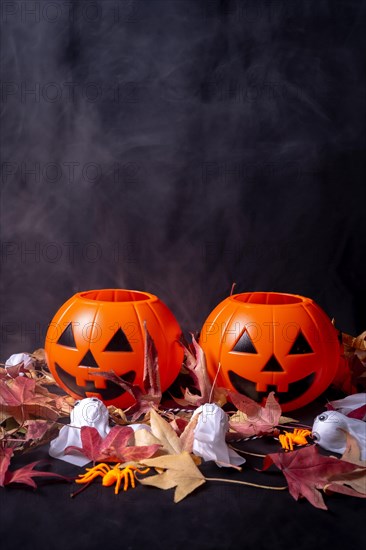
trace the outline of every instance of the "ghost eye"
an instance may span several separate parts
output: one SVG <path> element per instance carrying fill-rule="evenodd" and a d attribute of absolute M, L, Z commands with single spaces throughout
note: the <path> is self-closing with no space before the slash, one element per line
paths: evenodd
<path fill-rule="evenodd" d="M 323 415 L 319 415 L 318 418 L 319 421 L 325 421 L 327 419 L 327 415 L 321 414 Z"/>
<path fill-rule="evenodd" d="M 243 353 L 257 354 L 257 351 L 247 331 L 245 330 L 239 338 L 236 343 L 233 349 L 233 351 Z"/>
<path fill-rule="evenodd" d="M 69 323 L 61 335 L 57 342 L 57 344 L 67 347 L 73 348 L 77 348 L 75 341 L 73 332 L 72 325 L 73 324 Z"/>
<path fill-rule="evenodd" d="M 302 332 L 300 331 L 289 352 L 289 355 L 313 353 L 313 351 L 311 347 Z"/>
<path fill-rule="evenodd" d="M 104 351 L 117 352 L 121 351 L 128 352 L 132 351 L 131 346 L 124 332 L 120 327 L 113 336 L 107 345 Z"/>
<path fill-rule="evenodd" d="M 80 404 L 80 401 L 76 401 L 74 404 L 74 408 L 75 407 Z"/>
<path fill-rule="evenodd" d="M 91 397 L 92 401 L 96 402 L 99 400 L 96 398 L 92 398 Z"/>

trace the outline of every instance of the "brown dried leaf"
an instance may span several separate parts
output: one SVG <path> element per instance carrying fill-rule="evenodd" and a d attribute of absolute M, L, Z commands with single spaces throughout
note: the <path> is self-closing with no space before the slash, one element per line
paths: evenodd
<path fill-rule="evenodd" d="M 192 417 L 191 421 L 188 423 L 183 433 L 181 434 L 180 439 L 182 446 L 182 450 L 191 453 L 193 449 L 194 436 L 194 432 L 198 422 L 201 413 L 199 413 Z"/>

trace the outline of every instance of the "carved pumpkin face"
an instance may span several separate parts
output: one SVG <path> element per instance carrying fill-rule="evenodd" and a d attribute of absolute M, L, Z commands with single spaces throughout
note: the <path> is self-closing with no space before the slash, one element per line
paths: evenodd
<path fill-rule="evenodd" d="M 340 348 L 336 330 L 323 310 L 310 299 L 295 295 L 276 293 L 253 292 L 230 296 L 218 305 L 208 317 L 201 332 L 200 343 L 206 355 L 208 370 L 212 380 L 216 375 L 219 362 L 221 366 L 216 384 L 245 395 L 259 402 L 273 390 L 284 411 L 292 410 L 302 407 L 315 399 L 328 387 L 336 374 L 340 357 Z"/>
<path fill-rule="evenodd" d="M 123 379 L 142 387 L 143 380 L 145 339 L 143 325 L 144 321 L 157 349 L 162 392 L 168 388 L 177 376 L 183 360 L 183 352 L 178 342 L 181 332 L 178 324 L 170 310 L 154 295 L 142 292 L 114 289 L 89 291 L 76 294 L 65 303 L 56 314 L 49 327 L 45 345 L 49 368 L 58 384 L 67 392 L 77 399 L 94 396 L 109 404 L 124 408 L 130 406 L 134 401 L 131 395 L 115 384 L 96 374 L 103 371 L 113 371 Z"/>

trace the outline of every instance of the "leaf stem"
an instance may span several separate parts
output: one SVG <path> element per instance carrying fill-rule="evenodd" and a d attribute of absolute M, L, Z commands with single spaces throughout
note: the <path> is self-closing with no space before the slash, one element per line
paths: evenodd
<path fill-rule="evenodd" d="M 209 478 L 205 477 L 206 482 L 207 481 L 217 481 L 226 483 L 230 483 L 244 485 L 258 488 L 274 490 L 284 490 L 288 488 L 287 486 L 281 486 L 279 487 L 262 485 L 243 481 L 236 480 L 232 480 L 220 478 L 213 478 L 209 477 Z"/>
<path fill-rule="evenodd" d="M 237 448 L 229 444 L 228 446 L 232 449 L 236 451 L 237 452 L 261 458 L 265 458 L 266 455 L 264 454 L 259 454 L 250 452 L 240 449 Z"/>
<path fill-rule="evenodd" d="M 91 484 L 93 480 L 90 480 L 89 482 L 85 484 L 80 488 L 76 491 L 70 494 L 70 497 L 73 498 L 75 497 L 85 490 Z"/>

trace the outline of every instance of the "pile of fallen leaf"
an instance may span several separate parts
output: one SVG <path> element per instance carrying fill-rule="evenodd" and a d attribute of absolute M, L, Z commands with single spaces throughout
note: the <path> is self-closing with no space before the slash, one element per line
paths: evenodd
<path fill-rule="evenodd" d="M 111 463 L 121 470 L 127 467 L 151 469 L 147 475 L 135 477 L 140 484 L 166 489 L 175 488 L 174 501 L 178 502 L 207 481 L 239 484 L 258 488 L 278 490 L 287 489 L 296 500 L 303 497 L 316 507 L 326 509 L 322 493 L 330 494 L 335 492 L 362 498 L 366 498 L 366 461 L 360 462 L 360 452 L 354 439 L 349 437 L 346 451 L 341 458 L 322 455 L 310 440 L 308 446 L 289 452 L 281 451 L 263 456 L 262 472 L 275 467 L 283 473 L 288 485 L 270 487 L 245 481 L 246 471 L 236 466 L 238 479 L 206 478 L 199 468 L 201 460 L 192 453 L 195 428 L 199 415 L 192 416 L 194 409 L 206 403 L 214 402 L 223 407 L 228 402 L 237 409 L 230 413 L 230 430 L 227 437 L 228 442 L 256 437 L 277 438 L 283 428 L 297 421 L 281 416 L 281 409 L 272 391 L 263 406 L 244 396 L 213 386 L 207 374 L 204 353 L 193 336 L 191 345 L 183 344 L 185 356 L 183 373 L 191 379 L 190 387 L 181 388 L 182 397 L 173 397 L 181 409 L 164 409 L 161 404 L 162 396 L 160 385 L 157 355 L 153 341 L 146 331 L 146 342 L 143 389 L 122 380 L 111 371 L 100 375 L 120 385 L 134 397 L 136 403 L 126 411 L 109 406 L 110 418 L 114 425 L 104 440 L 94 427 L 81 427 L 81 448 L 67 448 L 64 453 L 81 452 L 94 464 Z M 17 482 L 36 487 L 34 477 L 52 477 L 70 481 L 70 479 L 51 472 L 38 470 L 39 460 L 14 471 L 10 469 L 12 455 L 31 450 L 52 440 L 68 418 L 74 402 L 73 398 L 51 391 L 55 382 L 46 366 L 43 349 L 28 355 L 31 361 L 10 368 L 0 368 L 0 487 Z M 365 378 L 365 356 L 359 346 L 365 346 L 365 335 L 361 335 L 355 345 L 355 339 L 345 347 L 345 354 L 353 376 L 352 365 L 357 365 L 357 378 Z M 137 420 L 147 427 L 135 432 L 127 425 Z"/>

